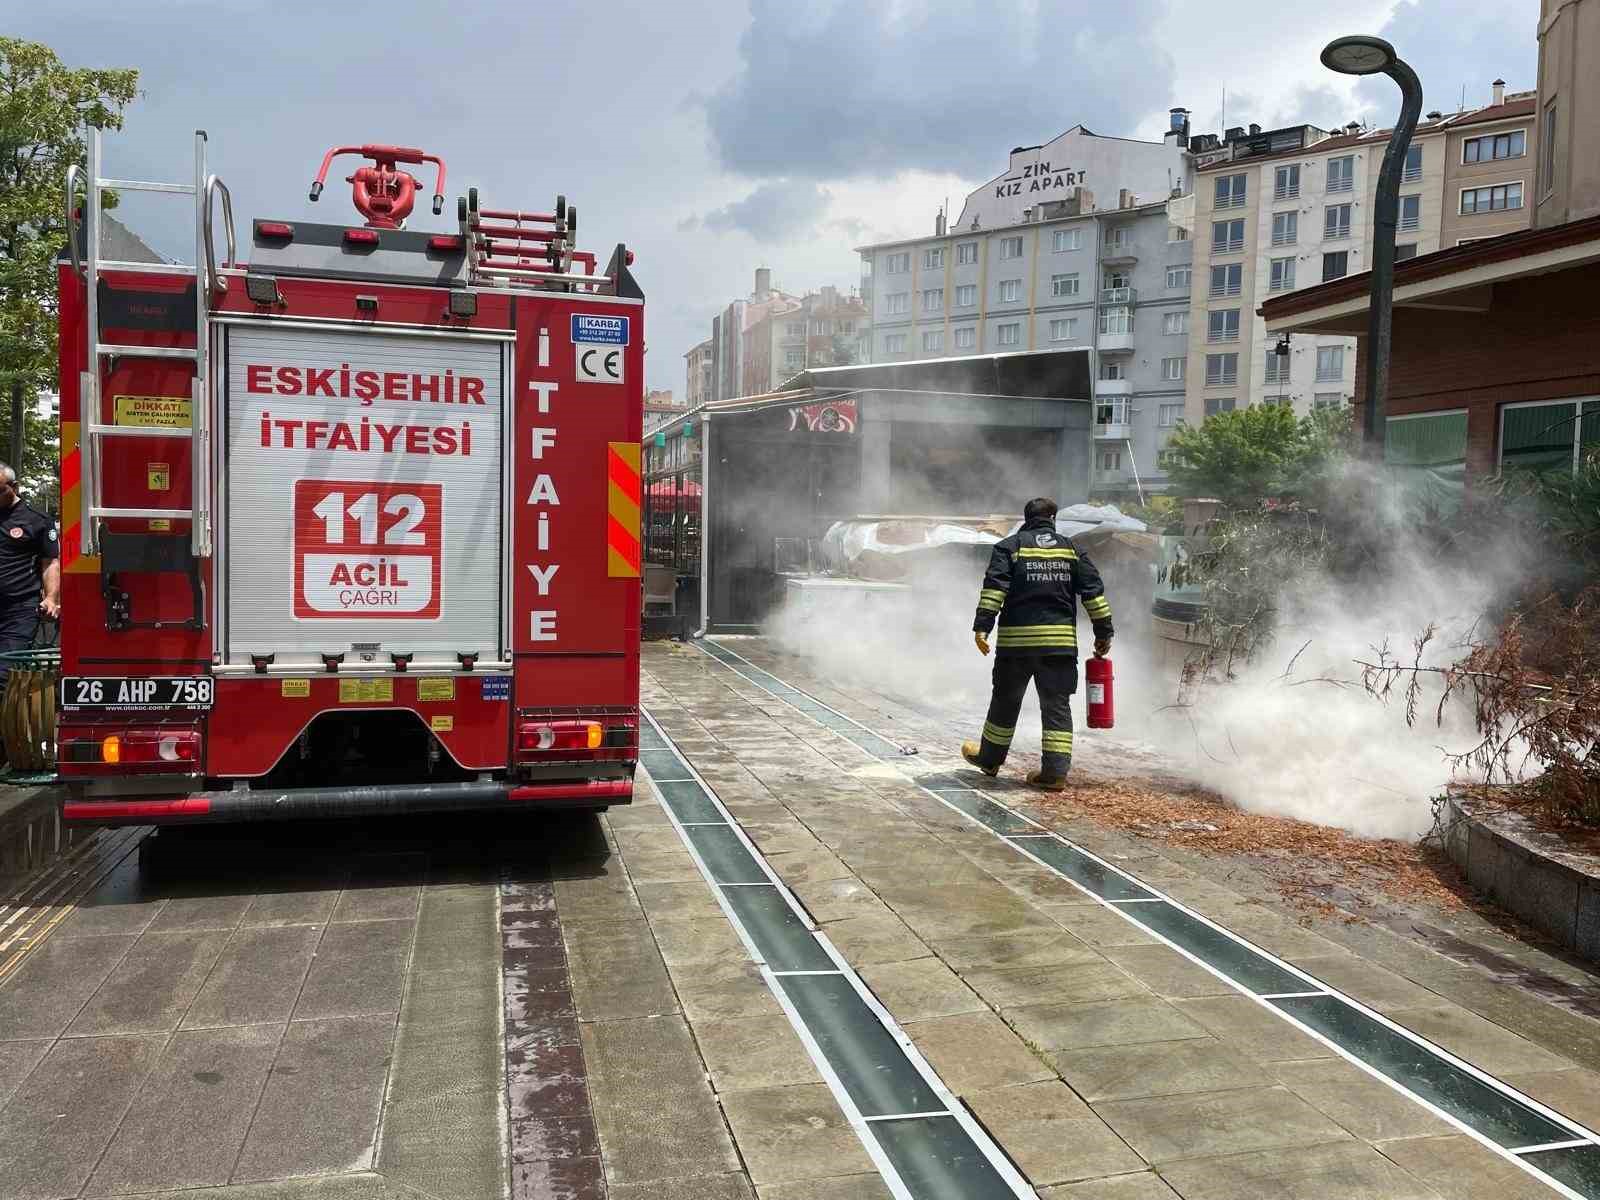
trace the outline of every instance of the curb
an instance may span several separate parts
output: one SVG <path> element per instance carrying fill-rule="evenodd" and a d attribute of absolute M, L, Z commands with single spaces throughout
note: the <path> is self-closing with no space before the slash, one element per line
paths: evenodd
<path fill-rule="evenodd" d="M 1444 845 L 1447 854 L 1465 874 L 1469 883 L 1511 913 L 1552 938 L 1563 947 L 1592 962 L 1600 963 L 1600 856 L 1572 852 L 1559 839 L 1537 829 L 1527 818 L 1515 813 L 1500 811 L 1477 813 L 1471 801 L 1455 795 L 1447 797 Z"/>

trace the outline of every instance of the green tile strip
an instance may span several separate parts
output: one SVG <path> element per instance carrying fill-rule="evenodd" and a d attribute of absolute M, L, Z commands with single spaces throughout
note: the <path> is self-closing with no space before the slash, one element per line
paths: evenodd
<path fill-rule="evenodd" d="M 770 694 L 809 715 L 825 711 L 827 727 L 865 751 L 900 768 L 929 795 L 994 833 L 1020 852 L 1028 854 L 1138 926 L 1196 960 L 1229 983 L 1326 1042 L 1337 1051 L 1496 1150 L 1562 1194 L 1582 1200 L 1600 1200 L 1600 1135 L 1482 1072 L 1467 1067 L 1434 1044 L 1388 1021 L 1318 980 L 1199 915 L 1063 837 L 983 794 L 974 773 L 915 774 L 896 744 L 711 640 L 695 644 L 708 656 Z M 963 1195 L 930 1190 L 929 1195 Z M 1325 993 L 1290 997 L 1283 993 Z"/>
<path fill-rule="evenodd" d="M 844 961 L 836 956 L 725 809 L 647 712 L 641 731 L 641 757 L 674 824 L 734 924 L 756 952 L 764 976 L 896 1200 L 1038 1199 L 1034 1190 L 926 1064 Z"/>

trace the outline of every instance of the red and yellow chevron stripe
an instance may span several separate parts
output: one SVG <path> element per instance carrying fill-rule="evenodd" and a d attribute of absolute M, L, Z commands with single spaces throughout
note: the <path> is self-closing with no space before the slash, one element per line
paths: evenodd
<path fill-rule="evenodd" d="M 641 549 L 640 544 L 640 503 L 641 493 L 640 470 L 641 448 L 638 442 L 609 442 L 607 456 L 608 482 L 608 525 L 607 530 L 608 576 L 615 578 L 636 578 L 640 576 Z"/>
<path fill-rule="evenodd" d="M 61 469 L 60 474 L 61 496 L 61 559 L 63 571 L 69 573 L 96 573 L 99 568 L 98 558 L 82 556 L 80 552 L 82 507 L 82 452 L 79 442 L 80 422 L 63 422 L 61 437 Z"/>

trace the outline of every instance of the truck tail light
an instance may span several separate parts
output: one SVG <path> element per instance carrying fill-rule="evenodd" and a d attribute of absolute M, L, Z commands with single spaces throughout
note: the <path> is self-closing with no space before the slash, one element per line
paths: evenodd
<path fill-rule="evenodd" d="M 637 755 L 638 733 L 636 717 L 622 714 L 575 715 L 569 712 L 524 716 L 517 725 L 516 748 L 518 761 L 529 763 L 575 760 L 595 761 L 600 760 L 632 761 Z"/>
<path fill-rule="evenodd" d="M 599 748 L 603 740 L 603 728 L 598 721 L 552 720 L 541 722 L 532 722 L 518 725 L 518 750 L 525 754 L 555 751 L 590 750 Z"/>
<path fill-rule="evenodd" d="M 256 226 L 256 232 L 260 237 L 282 240 L 292 240 L 294 235 L 293 225 L 284 222 L 266 221 L 257 221 Z"/>
<path fill-rule="evenodd" d="M 376 230 L 347 228 L 344 232 L 343 239 L 346 243 L 361 245 L 376 245 L 379 241 L 379 236 Z"/>
<path fill-rule="evenodd" d="M 156 729 L 132 729 L 68 738 L 62 742 L 61 757 L 66 763 L 191 772 L 198 767 L 201 756 L 201 736 L 196 730 Z"/>

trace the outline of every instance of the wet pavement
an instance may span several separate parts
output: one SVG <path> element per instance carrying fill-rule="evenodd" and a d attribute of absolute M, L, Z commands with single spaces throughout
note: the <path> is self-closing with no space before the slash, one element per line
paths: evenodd
<path fill-rule="evenodd" d="M 661 782 L 611 813 L 99 834 L 24 895 L 0 898 L 0 1199 L 182 1194 L 244 1200 L 373 1196 L 836 1200 L 962 1195 L 934 1167 L 992 1147 L 1024 1195 L 1091 1200 L 1600 1196 L 1588 1173 L 1600 1111 L 1600 1025 L 1586 1011 L 1595 975 L 1463 920 L 1412 931 L 1285 912 L 1250 874 L 1072 818 L 1043 831 L 1025 793 L 996 786 L 985 801 L 953 751 L 963 731 L 931 710 L 816 678 L 757 639 L 729 639 L 749 673 L 685 645 L 647 645 L 644 702 L 660 728 L 645 763 Z M 1463 1120 L 1452 1096 L 1383 1083 L 1341 1026 L 1350 1013 L 1382 1018 L 1384 1070 L 1447 1061 L 1500 1099 L 1519 1096 L 1503 1135 Z M 1154 918 L 1154 905 L 1233 932 L 1306 984 L 1246 986 Z M 849 1043 L 873 1073 L 901 1079 L 926 1112 L 875 1111 L 830 1048 Z M 757 667 L 817 698 L 827 710 L 801 708 L 752 681 Z M 922 747 L 913 759 L 890 761 L 901 741 Z M 797 904 L 766 909 L 756 891 Z M 1142 923 L 1114 906 L 1151 909 Z"/>

